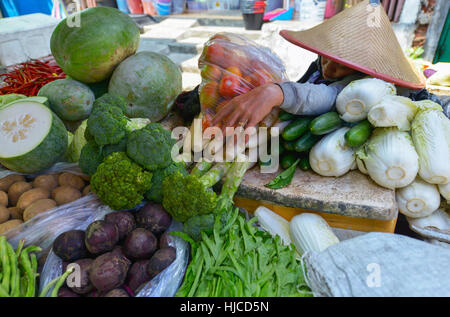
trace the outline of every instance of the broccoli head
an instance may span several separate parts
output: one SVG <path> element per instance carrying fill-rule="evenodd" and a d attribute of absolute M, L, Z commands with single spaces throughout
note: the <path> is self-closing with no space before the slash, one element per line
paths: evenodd
<path fill-rule="evenodd" d="M 156 202 L 161 203 L 163 198 L 162 188 L 162 184 L 165 179 L 172 174 L 177 171 L 181 172 L 181 173 L 187 177 L 188 173 L 183 162 L 173 163 L 166 168 L 162 169 L 155 170 L 153 173 L 152 182 L 152 186 L 150 190 L 145 193 L 145 197 L 149 200 Z"/>
<path fill-rule="evenodd" d="M 104 106 L 109 107 L 117 107 L 121 109 L 123 113 L 126 113 L 127 107 L 127 103 L 125 99 L 121 96 L 115 94 L 107 93 L 103 95 L 100 98 L 96 99 L 93 105 L 93 110 L 96 108 Z"/>
<path fill-rule="evenodd" d="M 83 147 L 80 153 L 80 157 L 78 161 L 78 165 L 85 174 L 92 176 L 96 172 L 97 168 L 102 162 L 103 158 L 101 150 L 96 143 L 91 140 L 86 143 Z"/>
<path fill-rule="evenodd" d="M 175 220 L 183 222 L 193 216 L 211 213 L 216 207 L 218 198 L 215 192 L 198 177 L 191 175 L 186 176 L 182 173 L 177 171 L 164 179 L 163 184 L 163 206 Z"/>
<path fill-rule="evenodd" d="M 149 190 L 151 186 L 152 173 L 143 170 L 139 165 L 135 163 L 123 152 L 115 152 L 108 156 L 103 161 L 98 167 L 96 172 L 91 178 L 91 188 L 94 193 L 97 194 L 101 201 L 116 210 L 133 208 L 143 200 L 145 192 Z"/>
<path fill-rule="evenodd" d="M 102 149 L 102 154 L 104 158 L 115 152 L 126 152 L 127 139 L 127 135 L 126 135 L 116 144 L 111 144 L 105 145 Z"/>
<path fill-rule="evenodd" d="M 104 105 L 99 107 L 95 107 L 88 119 L 87 126 L 88 133 L 93 136 L 94 140 L 100 147 L 108 144 L 117 144 L 126 135 L 128 119 L 120 108 L 115 106 L 108 106 Z"/>
<path fill-rule="evenodd" d="M 173 161 L 171 157 L 171 151 L 176 142 L 175 140 L 171 138 L 171 132 L 163 128 L 161 124 L 157 123 L 152 123 L 141 129 L 130 132 L 127 143 L 127 153 L 129 157 L 146 169 L 150 171 L 155 171 L 155 170 L 168 167 Z"/>

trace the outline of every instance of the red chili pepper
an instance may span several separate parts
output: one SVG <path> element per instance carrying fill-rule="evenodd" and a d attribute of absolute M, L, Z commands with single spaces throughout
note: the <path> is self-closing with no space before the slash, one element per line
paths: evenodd
<path fill-rule="evenodd" d="M 64 78 L 66 77 L 61 68 L 52 61 L 47 61 L 31 60 L 31 61 L 20 64 L 14 67 L 10 73 L 0 74 L 0 77 L 4 77 L 3 82 L 7 85 L 0 88 L 0 95 L 12 93 L 23 94 L 29 96 L 35 96 L 41 87 L 50 82 L 55 80 Z"/>

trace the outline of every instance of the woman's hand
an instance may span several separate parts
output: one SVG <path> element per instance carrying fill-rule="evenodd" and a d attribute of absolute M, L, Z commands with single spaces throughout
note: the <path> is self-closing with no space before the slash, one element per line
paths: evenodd
<path fill-rule="evenodd" d="M 275 84 L 267 84 L 255 88 L 247 93 L 238 96 L 229 101 L 223 108 L 218 111 L 212 122 L 213 126 L 217 126 L 219 123 L 223 130 L 227 127 L 233 127 L 242 126 L 243 128 L 254 127 L 266 117 L 270 113 L 273 108 L 282 104 L 284 97 L 281 88 Z"/>

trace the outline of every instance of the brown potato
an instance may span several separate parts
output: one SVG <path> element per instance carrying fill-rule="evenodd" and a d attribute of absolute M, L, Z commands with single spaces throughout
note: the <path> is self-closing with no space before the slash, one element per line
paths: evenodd
<path fill-rule="evenodd" d="M 71 186 L 65 185 L 66 186 L 61 186 L 54 189 L 52 193 L 52 197 L 56 202 L 58 206 L 61 205 L 71 202 L 80 198 L 81 198 L 81 192 L 77 189 Z"/>
<path fill-rule="evenodd" d="M 4 207 L 8 206 L 8 196 L 6 192 L 2 191 L 0 191 L 0 206 L 6 206 Z"/>
<path fill-rule="evenodd" d="M 33 184 L 22 181 L 18 182 L 17 182 L 10 186 L 10 187 L 8 191 L 9 198 L 9 202 L 11 206 L 16 206 L 19 199 L 22 194 L 31 189 L 32 189 L 32 185 Z"/>
<path fill-rule="evenodd" d="M 50 197 L 50 193 L 47 189 L 41 188 L 34 188 L 32 189 L 27 191 L 21 195 L 17 203 L 17 207 L 21 209 L 22 210 L 24 210 L 30 205 L 34 202 L 38 200 L 48 198 Z"/>
<path fill-rule="evenodd" d="M 13 183 L 21 181 L 25 181 L 25 177 L 22 175 L 16 174 L 12 174 L 10 175 L 9 175 L 0 179 L 0 190 L 6 192 Z"/>
<path fill-rule="evenodd" d="M 88 185 L 83 189 L 82 194 L 84 196 L 85 196 L 92 192 L 91 189 L 90 185 Z"/>
<path fill-rule="evenodd" d="M 8 210 L 10 214 L 10 218 L 13 219 L 18 219 L 23 220 L 23 211 L 16 207 L 9 207 Z"/>
<path fill-rule="evenodd" d="M 58 186 L 58 176 L 54 174 L 51 174 L 47 175 L 40 175 L 35 178 L 33 182 L 33 187 L 36 188 L 44 188 L 50 191 L 51 191 Z"/>
<path fill-rule="evenodd" d="M 27 207 L 24 211 L 23 216 L 23 221 L 27 221 L 32 218 L 38 214 L 56 207 L 56 203 L 54 200 L 50 199 L 41 199 L 34 202 Z"/>
<path fill-rule="evenodd" d="M 0 234 L 4 234 L 5 233 L 11 229 L 18 226 L 23 223 L 23 221 L 18 219 L 13 219 L 15 220 L 10 220 L 2 224 L 0 224 Z"/>
<path fill-rule="evenodd" d="M 60 186 L 67 186 L 65 185 L 71 186 L 79 190 L 80 190 L 85 186 L 84 182 L 80 176 L 70 173 L 65 172 L 65 173 L 60 174 L 58 178 L 58 182 Z"/>
<path fill-rule="evenodd" d="M 0 205 L 0 224 L 5 222 L 9 220 L 10 216 L 10 213 L 8 209 L 4 206 Z"/>

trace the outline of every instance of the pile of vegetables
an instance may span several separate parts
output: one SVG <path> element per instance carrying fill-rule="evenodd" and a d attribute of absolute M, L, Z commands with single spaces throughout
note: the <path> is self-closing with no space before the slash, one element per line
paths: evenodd
<path fill-rule="evenodd" d="M 71 262 L 79 265 L 81 277 L 79 286 L 67 283 L 60 288 L 52 291 L 51 296 L 68 297 L 124 297 L 135 296 L 143 286 L 166 268 L 176 259 L 176 249 L 170 245 L 170 236 L 165 232 L 171 224 L 171 216 L 158 204 L 148 203 L 135 213 L 123 210 L 110 213 L 102 220 L 95 221 L 89 225 L 85 231 L 79 230 L 71 230 L 63 233 L 57 237 L 53 243 L 53 251 L 63 262 L 62 272 L 66 272 L 66 268 Z"/>
<path fill-rule="evenodd" d="M 323 176 L 342 176 L 350 170 L 355 168 L 355 148 L 361 145 L 369 138 L 373 128 L 367 120 L 362 121 L 356 124 L 351 127 L 345 126 L 345 122 L 340 118 L 337 112 L 332 111 L 316 117 L 304 116 L 297 116 L 284 112 L 280 112 L 279 117 L 280 120 L 287 123 L 281 135 L 282 139 L 280 150 L 280 165 L 285 170 L 268 184 L 266 186 L 272 189 L 278 189 L 289 185 L 298 165 L 303 171 L 312 170 Z M 261 165 L 266 162 L 260 162 Z"/>
<path fill-rule="evenodd" d="M 17 174 L 12 174 L 0 179 L 0 234 L 6 233 L 9 230 L 31 219 L 41 213 L 76 200 L 90 193 L 89 178 L 71 173 L 66 172 L 55 174 L 43 174 L 38 176 L 33 179 Z"/>
<path fill-rule="evenodd" d="M 43 251 L 38 246 L 30 246 L 23 248 L 25 241 L 21 240 L 16 250 L 9 244 L 4 236 L 0 236 L 0 297 L 34 297 L 36 294 L 36 284 L 38 264 L 36 253 Z"/>

